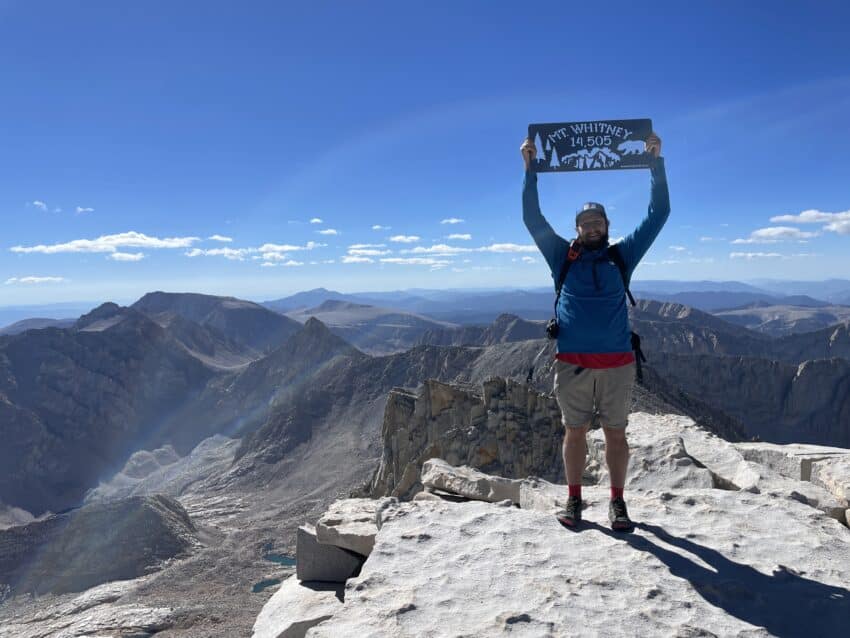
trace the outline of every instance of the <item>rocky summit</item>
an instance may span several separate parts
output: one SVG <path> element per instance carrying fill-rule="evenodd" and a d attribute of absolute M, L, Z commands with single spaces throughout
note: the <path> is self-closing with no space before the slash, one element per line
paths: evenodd
<path fill-rule="evenodd" d="M 553 514 L 566 500 L 566 487 L 536 477 L 504 478 L 434 458 L 426 460 L 415 483 L 421 486 L 409 501 L 395 496 L 339 500 L 316 523 L 316 542 L 304 546 L 304 558 L 316 563 L 316 553 L 328 548 L 327 559 L 354 548 L 366 558 L 355 574 L 350 567 L 338 570 L 337 587 L 292 576 L 267 603 L 254 626 L 254 638 L 305 636 L 309 638 L 366 637 L 544 636 L 822 636 L 843 634 L 850 616 L 850 516 L 847 487 L 850 449 L 752 443 L 731 444 L 682 416 L 631 414 L 632 453 L 626 495 L 636 530 L 629 535 L 612 531 L 607 521 L 608 495 L 603 459 L 603 438 L 598 430 L 589 434 L 590 461 L 584 496 L 584 526 L 576 531 L 561 527 Z"/>

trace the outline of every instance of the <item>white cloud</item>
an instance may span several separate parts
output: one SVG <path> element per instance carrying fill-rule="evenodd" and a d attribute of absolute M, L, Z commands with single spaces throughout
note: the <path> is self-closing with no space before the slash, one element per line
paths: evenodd
<path fill-rule="evenodd" d="M 459 247 L 442 244 L 435 244 L 430 247 L 418 246 L 412 249 L 401 250 L 402 254 L 423 254 L 444 255 L 448 255 L 471 252 L 476 249 L 463 247 Z"/>
<path fill-rule="evenodd" d="M 384 250 L 368 248 L 364 248 L 360 249 L 356 248 L 352 248 L 348 250 L 348 255 L 373 256 L 377 256 L 390 254 L 393 252 L 388 249 Z"/>
<path fill-rule="evenodd" d="M 359 243 L 361 244 L 353 244 L 349 246 L 349 250 L 354 249 L 377 248 L 385 248 L 387 244 L 380 243 L 382 244 Z"/>
<path fill-rule="evenodd" d="M 413 243 L 417 242 L 421 239 L 419 236 L 411 235 L 394 235 L 389 238 L 389 241 L 401 243 Z"/>
<path fill-rule="evenodd" d="M 345 264 L 360 263 L 374 263 L 374 260 L 368 257 L 359 256 L 353 255 L 346 255 L 341 257 L 341 262 Z"/>
<path fill-rule="evenodd" d="M 678 252 L 682 252 L 686 250 L 686 247 L 678 245 L 672 245 L 668 247 L 674 251 Z"/>
<path fill-rule="evenodd" d="M 757 230 L 750 234 L 752 238 L 760 238 L 786 240 L 805 239 L 815 237 L 819 234 L 815 232 L 800 231 L 800 229 L 784 226 L 776 226 Z"/>
<path fill-rule="evenodd" d="M 471 234 L 454 233 L 447 236 L 448 240 L 471 240 L 472 238 Z"/>
<path fill-rule="evenodd" d="M 522 256 L 521 259 L 523 262 L 531 264 L 533 263 L 537 263 L 537 261 L 535 258 L 528 256 Z"/>
<path fill-rule="evenodd" d="M 720 238 L 709 236 L 703 236 L 699 237 L 699 239 L 700 243 L 701 242 L 725 241 L 725 238 Z"/>
<path fill-rule="evenodd" d="M 85 239 L 79 239 L 64 243 L 50 245 L 22 246 L 14 246 L 10 250 L 17 253 L 39 253 L 46 254 L 69 253 L 109 253 L 116 252 L 121 248 L 145 248 L 149 249 L 170 248 L 185 248 L 200 240 L 198 237 L 184 237 L 162 238 L 152 237 L 133 231 L 111 235 L 105 235 L 93 240 Z"/>
<path fill-rule="evenodd" d="M 44 202 L 40 200 L 34 200 L 29 204 L 32 206 L 38 208 L 43 211 L 47 212 L 48 211 L 48 207 L 45 202 Z"/>
<path fill-rule="evenodd" d="M 269 267 L 276 265 L 303 265 L 303 262 L 297 262 L 290 259 L 288 252 L 311 250 L 321 247 L 326 247 L 327 244 L 309 241 L 304 245 L 279 244 L 267 243 L 259 247 L 235 248 L 226 247 L 209 249 L 193 248 L 185 252 L 187 257 L 210 256 L 220 256 L 233 261 L 244 261 L 249 258 L 256 261 L 263 260 L 262 267 Z"/>
<path fill-rule="evenodd" d="M 790 240 L 803 240 L 818 236 L 820 234 L 816 232 L 801 231 L 797 228 L 785 226 L 778 226 L 759 229 L 751 233 L 749 238 L 743 239 L 739 238 L 732 241 L 733 244 L 773 243 Z"/>
<path fill-rule="evenodd" d="M 85 213 L 94 212 L 95 209 L 90 207 L 86 207 L 76 206 L 75 210 L 76 214 L 81 214 Z M 61 209 L 57 209 L 57 211 L 61 211 Z"/>
<path fill-rule="evenodd" d="M 417 265 L 440 266 L 445 266 L 451 264 L 450 261 L 431 258 L 412 257 L 406 258 L 394 257 L 396 258 L 380 258 L 381 263 L 386 263 L 404 265 Z"/>
<path fill-rule="evenodd" d="M 264 261 L 261 265 L 261 267 L 275 267 L 279 266 L 286 267 L 292 267 L 303 266 L 305 262 L 301 262 L 294 260 L 290 259 L 282 263 L 280 262 L 268 261 Z M 312 263 L 317 263 L 315 262 L 309 262 Z"/>
<path fill-rule="evenodd" d="M 844 235 L 850 235 L 850 210 L 832 213 L 828 212 L 824 212 L 814 209 L 804 210 L 799 215 L 782 215 L 770 218 L 772 222 L 779 222 L 805 224 L 812 223 L 824 223 L 823 230 L 834 232 Z"/>
<path fill-rule="evenodd" d="M 326 229 L 316 231 L 320 234 L 325 235 L 338 235 L 339 233 L 336 229 L 330 228 Z"/>
<path fill-rule="evenodd" d="M 478 250 L 484 252 L 505 253 L 528 252 L 537 252 L 538 248 L 534 245 L 520 245 L 512 243 L 496 243 L 489 246 L 479 248 Z"/>
<path fill-rule="evenodd" d="M 67 280 L 63 277 L 47 276 L 43 277 L 35 276 L 20 277 L 22 278 L 14 277 L 10 278 L 5 281 L 5 285 L 20 284 L 30 284 L 53 283 L 63 282 Z"/>
<path fill-rule="evenodd" d="M 800 224 L 815 223 L 825 223 L 843 220 L 850 220 L 850 210 L 836 213 L 824 212 L 814 209 L 803 210 L 799 215 L 793 215 L 789 214 L 771 217 L 770 221 L 776 223 L 796 223 Z"/>
<path fill-rule="evenodd" d="M 304 250 L 311 250 L 315 248 L 326 247 L 327 244 L 309 241 L 304 246 L 297 245 L 265 243 L 257 249 L 260 253 L 268 252 L 288 252 Z"/>
<path fill-rule="evenodd" d="M 264 252 L 257 258 L 262 259 L 268 262 L 276 261 L 279 262 L 289 259 L 289 257 L 287 254 L 278 252 Z"/>
<path fill-rule="evenodd" d="M 846 235 L 850 235 L 850 219 L 845 220 L 841 220 L 832 222 L 828 224 L 824 227 L 825 229 L 839 234 Z"/>
<path fill-rule="evenodd" d="M 228 243 L 233 241 L 233 239 L 229 237 L 220 235 L 219 234 L 215 234 L 209 237 L 208 236 L 208 240 L 223 242 L 227 242 Z"/>
<path fill-rule="evenodd" d="M 388 230 L 392 228 L 389 226 L 385 226 L 378 224 L 376 224 L 371 227 L 372 229 L 377 231 L 382 230 Z"/>
<path fill-rule="evenodd" d="M 464 220 L 460 218 L 453 217 L 451 218 L 444 219 L 440 221 L 440 224 L 455 224 L 462 223 L 466 220 Z"/>
<path fill-rule="evenodd" d="M 143 252 L 133 253 L 116 252 L 108 254 L 108 258 L 118 261 L 133 262 L 142 260 L 145 256 Z"/>
<path fill-rule="evenodd" d="M 322 224 L 323 222 L 324 221 L 320 218 L 316 217 L 312 218 L 311 218 L 309 222 L 311 224 Z"/>
<path fill-rule="evenodd" d="M 256 249 L 250 248 L 241 248 L 237 249 L 231 248 L 226 248 L 204 249 L 194 248 L 184 253 L 187 257 L 210 256 L 221 256 L 228 260 L 237 261 L 244 261 L 249 254 L 256 251 Z"/>
<path fill-rule="evenodd" d="M 761 252 L 732 252 L 729 256 L 733 259 L 746 259 L 748 260 L 766 258 L 780 258 L 783 256 L 781 254 L 773 252 L 769 253 Z"/>
<path fill-rule="evenodd" d="M 436 244 L 429 247 L 423 247 L 421 246 L 401 251 L 404 254 L 427 254 L 443 256 L 474 252 L 509 253 L 534 253 L 538 252 L 538 248 L 534 245 L 522 245 L 511 243 L 495 243 L 488 246 L 473 248 L 453 246 L 445 244 Z"/>

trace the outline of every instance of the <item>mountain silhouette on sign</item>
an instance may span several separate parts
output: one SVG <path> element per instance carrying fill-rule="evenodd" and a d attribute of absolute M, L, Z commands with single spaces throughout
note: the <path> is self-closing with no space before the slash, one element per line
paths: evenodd
<path fill-rule="evenodd" d="M 580 169 L 595 168 L 609 168 L 614 166 L 620 162 L 620 156 L 606 147 L 595 147 L 592 149 L 582 149 L 574 153 L 563 156 L 561 159 L 562 164 L 573 166 Z"/>

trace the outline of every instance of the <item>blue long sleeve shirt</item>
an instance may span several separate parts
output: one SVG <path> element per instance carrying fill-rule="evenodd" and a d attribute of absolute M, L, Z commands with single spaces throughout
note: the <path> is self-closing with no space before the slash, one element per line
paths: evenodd
<path fill-rule="evenodd" d="M 560 328 L 557 343 L 558 353 L 600 354 L 607 353 L 625 353 L 631 351 L 631 332 L 622 277 L 615 263 L 607 258 L 607 246 L 596 250 L 583 250 L 570 268 L 562 287 L 556 311 Z M 663 158 L 659 157 L 651 165 L 651 194 L 647 215 L 629 235 L 618 244 L 629 280 L 637 265 L 649 249 L 668 218 L 670 210 L 669 197 Z M 571 243 L 557 234 L 542 214 L 539 203 L 536 173 L 530 170 L 525 175 L 523 194 L 523 221 L 550 268 L 553 281 L 557 280 Z"/>

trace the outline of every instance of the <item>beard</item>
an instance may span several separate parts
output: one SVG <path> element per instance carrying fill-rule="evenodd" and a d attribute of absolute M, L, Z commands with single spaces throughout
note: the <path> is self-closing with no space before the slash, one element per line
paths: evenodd
<path fill-rule="evenodd" d="M 607 231 L 591 239 L 583 237 L 580 240 L 583 247 L 589 250 L 596 250 L 604 247 L 608 244 L 609 238 Z"/>

